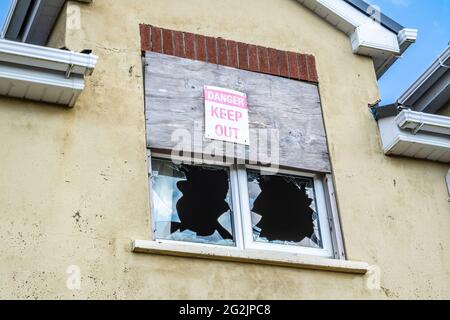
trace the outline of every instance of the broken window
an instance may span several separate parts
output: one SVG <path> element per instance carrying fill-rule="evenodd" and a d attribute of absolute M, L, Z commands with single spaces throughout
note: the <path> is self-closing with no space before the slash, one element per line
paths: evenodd
<path fill-rule="evenodd" d="M 216 165 L 197 164 L 193 165 L 186 163 L 176 164 L 163 154 L 155 154 L 151 159 L 151 190 L 153 233 L 155 239 L 160 240 L 191 242 L 227 246 L 243 250 L 268 250 L 307 254 L 330 257 L 334 254 L 329 222 L 329 207 L 324 185 L 325 177 L 321 175 L 280 169 L 277 174 L 263 174 L 262 167 L 220 163 Z M 188 158 L 179 158 L 188 161 L 193 160 Z"/>
<path fill-rule="evenodd" d="M 247 173 L 249 196 L 249 205 L 251 217 L 253 241 L 286 245 L 316 248 L 323 248 L 320 232 L 319 217 L 317 210 L 314 183 L 314 178 L 286 175 L 262 175 L 259 171 L 249 170 Z"/>
<path fill-rule="evenodd" d="M 155 230 L 155 238 L 160 239 L 205 243 L 234 246 L 231 196 L 229 172 L 228 167 L 197 166 L 182 164 L 178 165 L 166 160 L 152 158 L 152 205 Z"/>

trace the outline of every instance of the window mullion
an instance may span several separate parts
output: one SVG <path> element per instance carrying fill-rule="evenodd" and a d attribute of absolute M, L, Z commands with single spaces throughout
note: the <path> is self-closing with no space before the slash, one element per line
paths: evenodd
<path fill-rule="evenodd" d="M 249 248 L 252 242 L 252 226 L 250 214 L 248 189 L 246 167 L 243 165 L 237 167 L 237 172 L 239 191 L 240 212 L 243 243 L 244 249 Z"/>
<path fill-rule="evenodd" d="M 153 197 L 152 192 L 152 153 L 151 149 L 147 148 L 147 160 L 148 176 L 147 174 L 148 182 L 148 196 L 149 200 L 150 216 L 150 228 L 151 226 L 150 234 L 153 240 L 156 240 L 155 229 L 156 231 L 156 225 L 154 215 Z"/>
<path fill-rule="evenodd" d="M 241 192 L 240 193 L 239 183 L 238 170 L 236 165 L 232 165 L 230 168 L 230 178 L 232 194 L 233 214 L 233 223 L 235 239 L 236 247 L 240 249 L 244 249 L 244 240 L 242 222 L 242 214 L 240 198 Z"/>

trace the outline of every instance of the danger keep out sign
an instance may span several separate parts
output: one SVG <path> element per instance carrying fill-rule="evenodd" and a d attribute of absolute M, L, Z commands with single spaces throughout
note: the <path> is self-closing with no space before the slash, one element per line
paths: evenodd
<path fill-rule="evenodd" d="M 205 112 L 205 137 L 209 139 L 219 140 L 241 144 L 249 145 L 249 132 L 248 113 L 247 98 L 246 94 L 232 90 L 210 86 L 204 86 Z"/>

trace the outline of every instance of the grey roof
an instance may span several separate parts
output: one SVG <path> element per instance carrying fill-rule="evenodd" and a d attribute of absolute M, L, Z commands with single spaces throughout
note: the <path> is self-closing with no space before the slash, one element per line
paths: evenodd
<path fill-rule="evenodd" d="M 435 113 L 447 105 L 450 100 L 450 43 L 446 48 L 433 62 L 427 69 L 401 96 L 398 100 L 397 103 L 404 106 L 409 107 L 416 111 L 431 113 Z"/>
<path fill-rule="evenodd" d="M 400 31 L 404 29 L 404 27 L 386 15 L 382 12 L 380 12 L 381 14 L 381 24 L 386 28 L 398 34 Z M 362 0 L 343 0 L 363 13 L 369 16 L 370 16 L 370 9 L 371 5 L 368 3 Z"/>
<path fill-rule="evenodd" d="M 39 45 L 45 45 L 63 6 L 66 0 L 15 0 L 11 8 L 10 13 L 4 27 L 4 38 L 10 40 L 24 42 Z"/>
<path fill-rule="evenodd" d="M 376 120 L 386 117 L 394 116 L 404 109 L 411 109 L 418 112 L 431 113 L 436 113 L 441 109 L 447 106 L 450 101 L 450 43 L 446 48 L 433 62 L 412 84 L 400 97 L 394 104 L 385 105 L 379 106 L 378 104 L 370 108 Z"/>

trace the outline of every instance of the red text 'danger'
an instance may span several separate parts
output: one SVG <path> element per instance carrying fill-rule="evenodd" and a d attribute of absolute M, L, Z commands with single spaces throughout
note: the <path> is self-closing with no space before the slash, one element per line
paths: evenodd
<path fill-rule="evenodd" d="M 205 99 L 209 101 L 231 106 L 243 108 L 247 109 L 247 104 L 246 97 L 244 96 L 240 96 L 235 94 L 218 91 L 212 90 L 205 90 Z"/>

